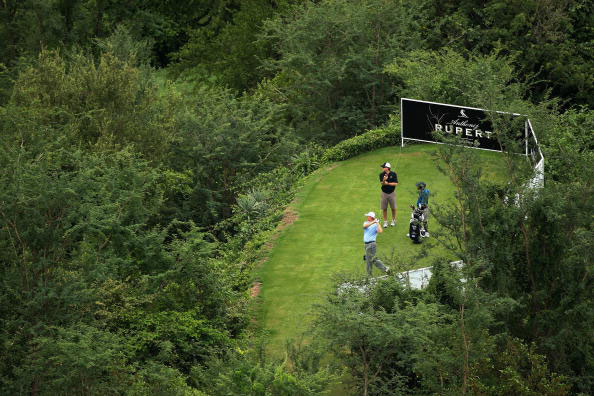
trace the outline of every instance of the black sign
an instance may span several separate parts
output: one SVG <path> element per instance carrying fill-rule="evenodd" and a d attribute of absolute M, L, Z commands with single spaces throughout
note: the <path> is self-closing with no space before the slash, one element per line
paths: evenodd
<path fill-rule="evenodd" d="M 438 141 L 433 132 L 441 132 L 445 135 L 459 136 L 478 148 L 490 150 L 503 151 L 491 123 L 487 118 L 487 111 L 480 109 L 401 98 L 401 118 L 402 138 L 406 139 L 430 142 Z M 525 136 L 525 131 L 518 131 L 518 135 L 522 140 Z M 499 113 L 506 114 L 513 117 L 519 114 Z"/>

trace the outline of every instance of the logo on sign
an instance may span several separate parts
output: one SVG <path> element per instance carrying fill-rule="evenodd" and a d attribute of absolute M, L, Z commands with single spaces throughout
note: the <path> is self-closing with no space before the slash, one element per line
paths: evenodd
<path fill-rule="evenodd" d="M 496 126 L 488 115 L 493 113 L 492 111 L 469 107 L 401 98 L 401 132 L 402 140 L 413 140 L 433 142 L 441 142 L 445 136 L 456 136 L 471 143 L 471 147 L 497 151 L 502 151 L 502 146 L 497 132 L 492 130 Z M 520 123 L 514 123 L 514 129 L 512 137 L 519 142 L 524 142 L 521 137 L 526 134 L 520 127 Z M 511 120 L 516 116 L 526 117 L 515 113 L 498 112 Z M 524 152 L 528 154 L 529 147 L 522 146 Z M 448 138 L 444 142 L 449 143 Z"/>

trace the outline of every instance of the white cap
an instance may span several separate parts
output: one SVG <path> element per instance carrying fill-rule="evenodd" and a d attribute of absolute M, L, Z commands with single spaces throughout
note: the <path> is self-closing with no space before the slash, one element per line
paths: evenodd
<path fill-rule="evenodd" d="M 391 164 L 388 162 L 386 162 L 380 167 L 385 168 L 390 168 L 391 170 Z"/>
<path fill-rule="evenodd" d="M 375 213 L 372 211 L 369 212 L 364 215 L 370 217 L 371 217 L 375 219 L 376 217 Z"/>

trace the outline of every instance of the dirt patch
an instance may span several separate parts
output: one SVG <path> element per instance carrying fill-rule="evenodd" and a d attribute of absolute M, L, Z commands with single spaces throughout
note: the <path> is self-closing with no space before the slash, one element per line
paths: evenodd
<path fill-rule="evenodd" d="M 257 264 L 260 265 L 265 262 L 268 258 L 268 252 L 270 252 L 274 246 L 275 241 L 277 240 L 283 230 L 293 224 L 297 220 L 299 216 L 297 212 L 291 207 L 287 207 L 284 211 L 283 217 L 270 237 L 268 241 L 264 243 L 262 248 L 265 253 L 264 257 L 258 260 Z"/>
<path fill-rule="evenodd" d="M 291 225 L 297 220 L 299 216 L 297 212 L 293 208 L 289 206 L 284 210 L 283 217 L 280 222 L 277 226 L 274 232 L 271 236 L 269 241 L 264 244 L 264 249 L 266 252 L 270 251 L 273 247 L 276 240 L 280 235 L 282 231 Z M 260 264 L 266 261 L 268 257 L 264 257 L 259 263 Z"/>
<path fill-rule="evenodd" d="M 256 297 L 260 294 L 262 282 L 255 282 L 250 289 L 250 297 L 254 298 Z"/>
<path fill-rule="evenodd" d="M 283 217 L 281 221 L 277 227 L 277 231 L 280 231 L 286 228 L 295 222 L 298 218 L 299 217 L 297 212 L 293 208 L 289 206 L 284 211 Z"/>

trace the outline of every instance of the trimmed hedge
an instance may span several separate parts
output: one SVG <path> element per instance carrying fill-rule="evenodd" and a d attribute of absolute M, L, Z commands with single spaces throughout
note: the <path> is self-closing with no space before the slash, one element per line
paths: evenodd
<path fill-rule="evenodd" d="M 392 119 L 387 126 L 367 131 L 365 133 L 343 141 L 325 151 L 321 159 L 321 163 L 326 163 L 345 160 L 360 154 L 383 147 L 396 145 L 401 143 L 400 128 L 400 122 Z"/>

